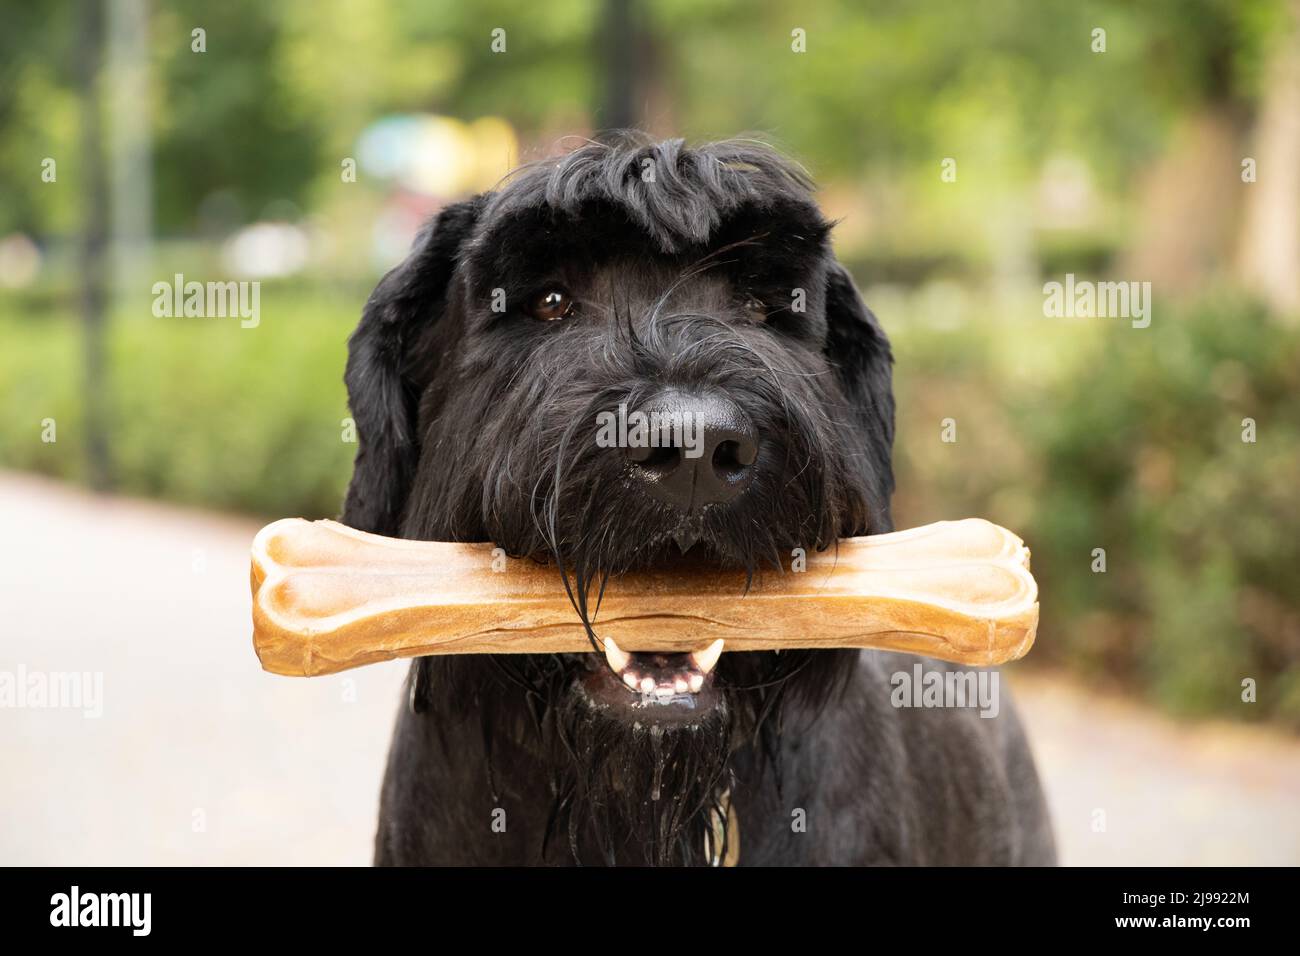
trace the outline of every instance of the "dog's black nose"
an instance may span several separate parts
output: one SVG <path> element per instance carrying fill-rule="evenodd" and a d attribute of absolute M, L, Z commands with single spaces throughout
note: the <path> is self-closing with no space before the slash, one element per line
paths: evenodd
<path fill-rule="evenodd" d="M 699 395 L 673 390 L 628 416 L 642 416 L 628 431 L 629 439 L 625 452 L 633 474 L 651 495 L 689 515 L 708 504 L 725 502 L 739 495 L 750 482 L 752 468 L 758 454 L 759 440 L 754 429 L 738 406 L 719 395 Z"/>

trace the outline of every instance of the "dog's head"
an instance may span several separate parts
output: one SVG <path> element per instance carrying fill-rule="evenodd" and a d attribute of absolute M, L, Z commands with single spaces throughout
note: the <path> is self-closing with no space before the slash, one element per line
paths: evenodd
<path fill-rule="evenodd" d="M 790 570 L 793 549 L 831 548 L 838 537 L 890 530 L 891 360 L 887 339 L 828 246 L 829 226 L 814 203 L 806 174 L 768 148 L 746 142 L 694 147 L 627 137 L 523 168 L 495 191 L 445 209 L 418 238 L 410 256 L 379 283 L 351 340 L 346 379 L 361 442 L 342 520 L 361 529 L 411 538 L 494 542 L 511 554 L 554 561 L 557 587 L 567 588 L 600 654 L 508 657 L 482 662 L 483 686 L 461 697 L 517 695 L 541 726 L 552 719 L 566 748 L 581 757 L 581 778 L 564 785 L 572 808 L 599 789 L 605 814 L 632 816 L 666 792 L 681 803 L 674 814 L 655 813 L 653 861 L 695 854 L 691 826 L 717 797 L 731 749 L 769 733 L 788 691 L 823 700 L 852 663 L 847 652 L 736 653 L 711 656 L 625 654 L 601 639 L 597 597 L 607 578 L 632 568 L 690 560 Z M 612 822 L 598 848 L 611 857 L 621 849 Z M 659 781 L 653 800 L 631 783 L 638 773 Z"/>

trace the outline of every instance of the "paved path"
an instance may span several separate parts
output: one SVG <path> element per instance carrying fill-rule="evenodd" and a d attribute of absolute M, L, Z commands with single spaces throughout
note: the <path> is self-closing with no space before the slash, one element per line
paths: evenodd
<path fill-rule="evenodd" d="M 392 662 L 316 680 L 283 679 L 260 672 L 249 642 L 247 556 L 256 522 L 138 501 L 100 498 L 44 480 L 0 472 L 0 674 L 78 672 L 102 673 L 102 717 L 87 717 L 81 709 L 0 708 L 0 864 L 366 864 L 370 857 L 380 775 L 406 665 Z M 1073 684 L 1012 672 L 1053 806 L 1064 863 L 1300 863 L 1300 741 L 1257 729 L 1175 725 L 1140 708 L 1088 694 Z M 1105 811 L 1105 832 L 1093 832 L 1097 809 Z"/>

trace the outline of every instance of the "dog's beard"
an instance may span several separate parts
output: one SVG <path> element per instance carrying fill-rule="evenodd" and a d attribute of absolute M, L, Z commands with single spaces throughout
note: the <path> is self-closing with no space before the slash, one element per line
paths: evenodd
<path fill-rule="evenodd" d="M 486 775 L 495 800 L 501 775 L 511 770 L 494 759 L 502 736 L 522 746 L 544 766 L 551 805 L 538 849 L 542 862 L 564 853 L 579 861 L 644 865 L 714 865 L 727 854 L 724 797 L 733 784 L 732 759 L 738 747 L 750 747 L 756 759 L 748 766 L 767 773 L 779 794 L 781 785 L 780 753 L 789 711 L 795 707 L 806 722 L 845 689 L 857 654 L 851 650 L 726 653 L 718 665 L 717 702 L 693 719 L 628 721 L 605 710 L 582 686 L 595 668 L 605 666 L 599 655 L 498 655 L 422 658 L 416 666 L 411 704 L 417 713 L 428 713 L 439 731 L 469 718 L 478 720 L 487 758 Z"/>
<path fill-rule="evenodd" d="M 558 765 L 550 838 L 562 835 L 576 859 L 594 858 L 611 865 L 626 862 L 655 865 L 716 863 L 726 851 L 724 829 L 713 822 L 725 819 L 724 794 L 729 785 L 732 723 L 725 699 L 689 723 L 627 723 L 603 714 L 586 694 L 579 692 L 563 695 L 553 715 L 558 744 L 570 760 Z"/>
<path fill-rule="evenodd" d="M 793 703 L 804 707 L 809 717 L 846 688 L 855 651 L 796 651 L 787 653 L 759 652 L 726 654 L 721 663 L 715 703 L 696 718 L 666 722 L 648 721 L 631 724 L 608 715 L 583 691 L 562 695 L 554 713 L 554 728 L 566 762 L 557 763 L 552 829 L 547 836 L 564 835 L 576 859 L 594 857 L 608 863 L 628 862 L 655 865 L 716 865 L 729 854 L 729 796 L 734 780 L 731 762 L 735 747 L 749 745 L 758 752 L 757 768 L 770 767 L 775 787 L 780 791 L 780 754 L 786 709 Z"/>

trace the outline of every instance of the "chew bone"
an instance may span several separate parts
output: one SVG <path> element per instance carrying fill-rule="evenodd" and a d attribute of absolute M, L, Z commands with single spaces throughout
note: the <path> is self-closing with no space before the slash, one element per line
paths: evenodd
<path fill-rule="evenodd" d="M 840 540 L 836 549 L 806 555 L 806 570 L 761 571 L 746 593 L 744 573 L 697 567 L 627 574 L 610 580 L 592 622 L 598 637 L 612 637 L 624 651 L 698 652 L 722 637 L 728 650 L 859 647 L 904 651 L 971 665 L 992 665 L 1022 657 L 1033 644 L 1038 618 L 1037 592 L 1024 543 L 1009 531 L 981 519 L 965 519 L 876 536 Z M 251 574 L 255 649 L 265 670 L 294 677 L 327 674 L 378 661 L 435 654 L 584 652 L 594 650 L 554 566 L 503 557 L 492 545 L 398 540 L 362 532 L 334 522 L 284 518 L 265 527 L 253 541 Z"/>

